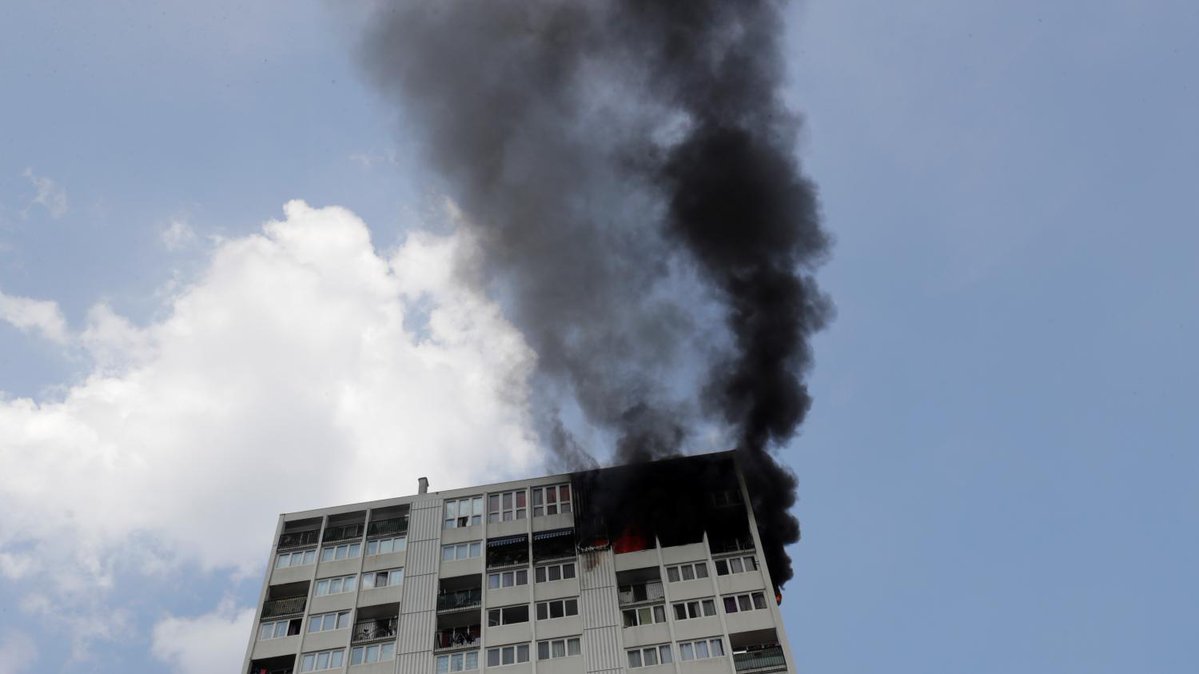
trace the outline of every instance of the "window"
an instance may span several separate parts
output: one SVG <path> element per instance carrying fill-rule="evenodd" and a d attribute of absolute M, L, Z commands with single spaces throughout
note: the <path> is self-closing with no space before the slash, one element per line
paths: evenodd
<path fill-rule="evenodd" d="M 668 664 L 672 662 L 672 652 L 669 644 L 634 649 L 626 651 L 628 659 L 628 667 L 633 668 L 646 667 L 661 664 Z"/>
<path fill-rule="evenodd" d="M 536 582 L 544 582 L 575 578 L 575 562 L 567 562 L 563 563 L 546 565 L 536 567 L 535 574 Z"/>
<path fill-rule="evenodd" d="M 536 605 L 537 620 L 543 620 L 560 618 L 568 616 L 573 616 L 578 614 L 578 601 L 574 598 L 542 602 Z"/>
<path fill-rule="evenodd" d="M 321 561 L 325 562 L 345 559 L 358 557 L 361 553 L 361 543 L 349 543 L 345 544 L 332 545 L 322 548 L 321 555 Z"/>
<path fill-rule="evenodd" d="M 277 557 L 275 568 L 285 568 L 311 564 L 315 562 L 316 549 L 310 549 L 308 550 L 283 553 L 279 553 Z"/>
<path fill-rule="evenodd" d="M 745 572 L 754 571 L 758 569 L 756 558 L 753 556 L 739 556 L 728 558 L 715 560 L 714 564 L 716 569 L 717 575 L 721 576 Z"/>
<path fill-rule="evenodd" d="M 533 511 L 534 516 L 552 515 L 572 512 L 570 484 L 562 484 L 544 487 L 534 487 L 532 491 Z"/>
<path fill-rule="evenodd" d="M 664 606 L 659 605 L 630 609 L 626 609 L 622 611 L 624 627 L 635 627 L 641 625 L 647 625 L 657 623 L 662 623 L 666 621 L 666 615 Z"/>
<path fill-rule="evenodd" d="M 465 559 L 479 558 L 481 553 L 481 545 L 479 541 L 474 542 L 446 545 L 442 549 L 442 561 L 466 560 Z"/>
<path fill-rule="evenodd" d="M 394 660 L 395 654 L 395 642 L 353 647 L 351 651 L 351 665 L 367 664 L 386 661 Z"/>
<path fill-rule="evenodd" d="M 538 659 L 541 660 L 579 655 L 581 651 L 580 646 L 580 640 L 577 636 L 572 638 L 541 641 L 537 642 L 538 655 Z"/>
<path fill-rule="evenodd" d="M 391 569 L 364 573 L 362 585 L 364 589 L 381 588 L 401 585 L 403 581 L 403 568 Z"/>
<path fill-rule="evenodd" d="M 526 519 L 527 507 L 527 492 L 523 490 L 489 494 L 488 499 L 488 522 L 495 522 L 521 520 Z"/>
<path fill-rule="evenodd" d="M 708 577 L 708 573 L 706 562 L 698 562 L 693 563 L 666 567 L 668 582 L 676 582 Z"/>
<path fill-rule="evenodd" d="M 300 634 L 300 618 L 287 619 L 265 622 L 261 623 L 258 635 L 259 641 L 286 637 Z"/>
<path fill-rule="evenodd" d="M 317 581 L 315 591 L 315 596 L 322 596 L 347 592 L 353 592 L 356 588 L 356 575 L 347 576 L 323 579 Z"/>
<path fill-rule="evenodd" d="M 478 651 L 471 651 L 471 652 L 442 655 L 438 656 L 436 660 L 438 674 L 443 674 L 449 672 L 469 671 L 478 669 Z"/>
<path fill-rule="evenodd" d="M 528 569 L 518 569 L 518 570 L 490 573 L 488 576 L 488 589 L 496 589 L 527 585 L 528 581 Z"/>
<path fill-rule="evenodd" d="M 308 633 L 329 631 L 348 628 L 350 625 L 350 611 L 342 611 L 313 615 L 309 617 L 309 622 Z"/>
<path fill-rule="evenodd" d="M 308 672 L 339 668 L 344 665 L 344 648 L 306 653 L 302 655 L 300 672 Z"/>
<path fill-rule="evenodd" d="M 679 647 L 680 655 L 680 659 L 684 661 L 714 657 L 720 657 L 724 655 L 723 643 L 721 638 L 711 638 L 688 642 L 680 642 Z"/>
<path fill-rule="evenodd" d="M 444 507 L 444 515 L 443 528 L 457 528 L 477 525 L 481 523 L 483 508 L 483 496 L 476 496 L 446 501 Z"/>
<path fill-rule="evenodd" d="M 676 620 L 683 620 L 716 615 L 715 603 L 713 599 L 702 599 L 672 604 Z"/>
<path fill-rule="evenodd" d="M 387 538 L 367 541 L 367 556 L 405 551 L 406 547 L 406 537 L 401 536 L 397 537 Z"/>
<path fill-rule="evenodd" d="M 756 592 L 752 593 L 724 596 L 723 601 L 726 614 L 767 608 L 765 597 L 762 592 Z"/>
<path fill-rule="evenodd" d="M 516 644 L 507 646 L 493 648 L 487 649 L 487 667 L 493 667 L 528 662 L 529 658 L 529 644 Z"/>
<path fill-rule="evenodd" d="M 488 610 L 488 627 L 494 627 L 529 622 L 529 609 L 528 605 L 517 605 L 513 606 L 491 609 Z"/>

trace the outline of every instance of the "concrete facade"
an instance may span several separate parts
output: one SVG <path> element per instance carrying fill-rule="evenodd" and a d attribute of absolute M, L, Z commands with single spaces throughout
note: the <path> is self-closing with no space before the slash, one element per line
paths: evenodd
<path fill-rule="evenodd" d="M 752 540 L 733 552 L 713 544 L 706 532 L 695 542 L 664 547 L 658 537 L 627 553 L 615 540 L 579 540 L 575 519 L 581 515 L 577 475 L 565 474 L 280 515 L 243 670 L 252 674 L 289 674 L 305 672 L 349 672 L 353 674 L 433 674 L 437 672 L 490 670 L 513 674 L 597 674 L 615 672 L 732 674 L 796 671 L 759 538 L 743 480 L 736 479 L 740 511 Z M 725 459 L 734 464 L 731 452 L 675 461 Z"/>

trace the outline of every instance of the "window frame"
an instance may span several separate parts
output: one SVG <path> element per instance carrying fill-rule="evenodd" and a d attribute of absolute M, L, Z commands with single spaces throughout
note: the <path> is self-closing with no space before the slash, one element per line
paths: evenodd
<path fill-rule="evenodd" d="M 324 671 L 342 668 L 345 666 L 345 647 L 333 649 L 326 649 L 302 653 L 300 657 L 300 665 L 299 672 L 304 673 L 318 671 Z M 320 664 L 321 656 L 328 656 L 323 667 Z M 312 658 L 311 663 L 311 668 L 309 665 L 309 658 Z"/>
<path fill-rule="evenodd" d="M 672 603 L 672 609 L 674 613 L 674 619 L 677 621 L 694 619 L 706 617 L 713 617 L 717 615 L 717 610 L 714 597 L 691 599 Z M 684 615 L 680 616 L 680 609 Z"/>
<path fill-rule="evenodd" d="M 435 672 L 441 674 L 450 672 L 469 671 L 479 670 L 479 650 L 471 650 L 455 653 L 441 654 L 437 655 L 435 662 Z M 462 667 L 458 668 L 454 668 L 454 658 L 461 658 L 462 663 Z M 474 661 L 473 665 L 468 666 L 467 660 L 473 655 Z M 446 664 L 445 670 L 441 669 L 440 664 L 443 660 Z"/>
<path fill-rule="evenodd" d="M 528 585 L 529 579 L 529 568 L 521 568 L 502 571 L 488 572 L 488 583 L 487 588 L 490 590 L 495 590 Z M 505 576 L 511 576 L 513 580 L 512 584 L 504 585 L 503 580 Z M 497 584 L 492 586 L 492 578 L 497 579 Z M 523 582 L 517 582 L 522 574 L 524 578 Z"/>
<path fill-rule="evenodd" d="M 722 596 L 722 602 L 725 614 L 728 614 L 767 609 L 770 605 L 766 602 L 764 592 L 760 591 L 733 594 Z M 729 610 L 730 602 L 732 602 L 733 610 Z"/>
<path fill-rule="evenodd" d="M 622 621 L 622 626 L 627 629 L 642 626 L 660 624 L 667 622 L 667 616 L 664 604 L 654 604 L 652 605 L 637 606 L 621 609 Z M 647 622 L 642 619 L 643 612 L 649 612 L 651 620 Z M 631 615 L 634 620 L 629 620 Z"/>
<path fill-rule="evenodd" d="M 530 503 L 533 517 L 537 517 L 573 513 L 573 493 L 570 483 L 559 483 L 552 485 L 537 486 L 531 488 Z M 549 498 L 552 493 L 553 499 Z M 565 494 L 565 499 L 561 498 Z"/>
<path fill-rule="evenodd" d="M 443 544 L 441 562 L 455 561 L 462 561 L 481 558 L 482 553 L 482 546 L 481 541 L 465 541 L 467 542 Z M 463 548 L 467 549 L 467 557 L 457 557 L 457 550 Z M 446 551 L 451 549 L 455 550 L 455 556 L 451 558 L 446 558 Z M 473 550 L 474 554 L 470 554 Z"/>
<path fill-rule="evenodd" d="M 357 581 L 359 574 L 348 574 L 348 575 L 329 577 L 316 580 L 314 584 L 314 596 L 327 596 L 357 591 L 359 585 Z M 340 581 L 339 590 L 335 592 L 330 591 L 320 592 L 321 583 L 325 583 L 327 588 L 332 586 L 333 581 Z M 351 587 L 345 587 L 348 579 Z"/>
<path fill-rule="evenodd" d="M 360 557 L 362 552 L 362 547 L 361 542 L 349 542 L 347 543 L 337 543 L 326 545 L 321 548 L 320 560 L 322 563 L 352 559 Z M 347 550 L 345 556 L 336 556 L 341 549 Z"/>
<path fill-rule="evenodd" d="M 581 635 L 575 636 L 544 640 L 537 641 L 537 660 L 555 659 L 567 657 L 573 657 L 581 655 Z M 555 645 L 562 644 L 562 654 L 555 654 Z M 542 648 L 543 644 L 546 648 L 546 655 L 542 657 Z M 570 652 L 572 644 L 574 647 L 574 652 Z"/>
<path fill-rule="evenodd" d="M 443 504 L 443 529 L 460 528 L 481 525 L 485 511 L 484 496 L 480 494 L 452 499 L 446 499 Z M 469 513 L 461 515 L 461 506 L 464 502 L 468 507 Z"/>
<path fill-rule="evenodd" d="M 317 548 L 310 548 L 305 550 L 301 550 L 278 552 L 276 558 L 275 569 L 290 568 L 309 565 L 315 563 L 317 558 Z M 294 561 L 297 556 L 301 559 L 298 563 Z M 286 564 L 281 563 L 286 559 Z"/>
<path fill-rule="evenodd" d="M 373 664 L 381 662 L 394 661 L 396 656 L 396 644 L 394 640 L 385 642 L 352 646 L 349 665 L 353 666 L 365 664 Z M 377 649 L 378 656 L 373 660 L 369 659 L 372 649 Z M 361 652 L 362 658 L 355 663 L 355 657 Z M 384 651 L 390 651 L 390 656 L 386 657 L 382 656 Z"/>
<path fill-rule="evenodd" d="M 626 658 L 629 669 L 648 667 L 666 664 L 673 664 L 673 652 L 670 643 L 640 647 L 631 649 L 626 649 Z M 652 652 L 654 655 L 655 662 L 647 664 L 645 656 L 646 652 Z M 634 656 L 636 656 L 637 663 L 634 665 Z"/>
<path fill-rule="evenodd" d="M 365 554 L 367 556 L 373 556 L 406 551 L 406 543 L 407 539 L 406 535 L 398 535 L 367 540 Z M 380 549 L 384 543 L 391 543 L 391 549 L 385 551 Z M 398 540 L 399 548 L 395 547 Z"/>
<path fill-rule="evenodd" d="M 538 564 L 534 568 L 535 583 L 556 582 L 560 580 L 569 580 L 577 578 L 577 563 L 573 560 L 556 562 L 545 564 Z M 549 578 L 551 568 L 557 569 L 558 578 Z M 570 574 L 568 577 L 565 572 L 567 566 L 570 566 Z"/>
<path fill-rule="evenodd" d="M 314 633 L 334 631 L 342 629 L 349 629 L 352 625 L 351 615 L 352 611 L 348 609 L 308 615 L 308 628 L 306 633 Z M 328 628 L 324 627 L 324 620 L 329 617 L 334 617 L 334 622 L 333 627 Z M 317 624 L 318 618 L 321 624 L 319 629 L 313 629 Z M 343 616 L 345 619 L 345 625 L 339 625 Z"/>
<path fill-rule="evenodd" d="M 538 621 L 559 619 L 578 615 L 578 597 L 566 597 L 546 601 L 536 602 L 535 614 Z M 552 605 L 561 604 L 561 615 L 554 616 Z M 573 611 L 567 611 L 567 606 L 573 606 Z M 541 616 L 544 608 L 545 617 Z"/>
<path fill-rule="evenodd" d="M 747 573 L 760 570 L 756 555 L 734 555 L 732 556 L 724 557 L 714 560 L 717 576 L 734 575 L 740 573 Z M 733 570 L 733 564 L 735 560 L 742 568 L 741 570 Z M 722 565 L 725 570 L 722 574 L 721 570 Z"/>
<path fill-rule="evenodd" d="M 525 643 L 507 644 L 490 647 L 486 649 L 486 655 L 485 666 L 488 668 L 509 666 L 529 662 L 531 655 L 531 649 L 529 643 Z M 513 659 L 508 662 L 504 662 L 505 651 L 511 651 Z M 497 654 L 497 663 L 492 665 L 491 658 L 492 653 Z M 522 647 L 524 659 L 521 659 L 522 651 Z"/>
<path fill-rule="evenodd" d="M 528 623 L 532 618 L 532 613 L 529 609 L 529 604 L 515 604 L 505 606 L 490 608 L 487 609 L 487 627 L 496 627 Z M 519 611 L 522 607 L 524 610 L 524 619 L 522 620 L 517 617 L 513 618 L 509 618 L 509 611 L 515 611 L 518 617 Z"/>
<path fill-rule="evenodd" d="M 529 498 L 527 489 L 520 489 L 501 492 L 487 493 L 487 523 L 494 523 L 525 520 L 528 515 Z M 510 497 L 510 501 L 505 505 L 505 497 Z"/>
<path fill-rule="evenodd" d="M 697 660 L 726 657 L 727 651 L 724 647 L 723 637 L 717 636 L 684 641 L 679 641 L 679 661 L 682 662 Z M 698 656 L 698 648 L 702 644 L 707 653 L 705 656 Z"/>
<path fill-rule="evenodd" d="M 706 561 L 698 561 L 672 565 L 666 567 L 667 577 L 668 582 L 679 582 L 709 578 L 709 574 Z M 689 570 L 692 577 L 686 577 Z"/>
<path fill-rule="evenodd" d="M 404 567 L 396 567 L 394 568 L 363 572 L 361 587 L 363 590 L 372 589 L 384 589 L 384 588 L 401 586 L 404 581 Z M 387 583 L 383 585 L 376 584 L 377 576 L 382 574 L 387 574 Z M 394 579 L 398 576 L 398 581 Z"/>

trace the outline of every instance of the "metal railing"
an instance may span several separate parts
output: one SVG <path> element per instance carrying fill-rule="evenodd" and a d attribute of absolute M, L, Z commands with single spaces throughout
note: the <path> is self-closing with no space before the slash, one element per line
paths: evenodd
<path fill-rule="evenodd" d="M 397 634 L 398 621 L 394 618 L 385 620 L 376 620 L 366 621 L 356 624 L 353 631 L 352 640 L 355 643 L 390 638 L 394 638 Z"/>
<path fill-rule="evenodd" d="M 324 540 L 326 543 L 361 538 L 363 533 L 364 525 L 360 523 L 329 527 L 325 531 Z"/>
<path fill-rule="evenodd" d="M 733 654 L 736 671 L 741 672 L 769 668 L 786 668 L 786 663 L 782 648 L 778 646 Z"/>
<path fill-rule="evenodd" d="M 289 548 L 300 547 L 310 545 L 316 545 L 319 539 L 319 531 L 315 530 L 304 531 L 285 533 L 281 534 L 277 546 L 280 550 Z"/>
<path fill-rule="evenodd" d="M 437 611 L 445 611 L 463 609 L 479 606 L 481 603 L 482 593 L 481 589 L 472 589 L 439 594 L 437 600 Z"/>
<path fill-rule="evenodd" d="M 434 646 L 435 650 L 451 649 L 470 646 L 478 643 L 481 635 L 481 625 L 473 625 L 468 627 L 441 630 L 435 633 Z"/>
<path fill-rule="evenodd" d="M 303 613 L 306 605 L 306 597 L 302 596 L 293 597 L 269 600 L 264 603 L 262 614 L 263 618 L 279 617 L 284 616 Z"/>
<path fill-rule="evenodd" d="M 378 536 L 394 534 L 406 534 L 408 529 L 408 515 L 399 517 L 376 521 L 371 522 L 368 528 L 368 536 Z"/>
<path fill-rule="evenodd" d="M 641 585 L 625 586 L 618 591 L 618 603 L 623 606 L 626 605 L 660 601 L 664 600 L 664 591 L 661 581 L 653 581 Z"/>

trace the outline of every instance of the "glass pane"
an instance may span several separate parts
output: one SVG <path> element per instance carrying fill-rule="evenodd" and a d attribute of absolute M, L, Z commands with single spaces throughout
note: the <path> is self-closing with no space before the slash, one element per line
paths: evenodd
<path fill-rule="evenodd" d="M 700 563 L 695 566 L 696 578 L 707 578 L 708 574 L 707 570 L 706 563 Z"/>
<path fill-rule="evenodd" d="M 517 508 L 525 508 L 527 504 L 526 502 L 527 498 L 526 493 L 524 490 L 515 493 L 515 504 Z"/>
<path fill-rule="evenodd" d="M 527 662 L 529 658 L 529 646 L 526 644 L 521 644 L 517 646 L 517 662 Z"/>
<path fill-rule="evenodd" d="M 502 650 L 502 664 L 506 665 L 515 663 L 515 651 L 513 647 L 504 647 Z"/>
<path fill-rule="evenodd" d="M 692 580 L 695 578 L 694 569 L 691 565 L 686 565 L 681 568 L 683 580 Z"/>
<path fill-rule="evenodd" d="M 679 571 L 677 567 L 668 567 L 667 570 L 668 578 L 669 582 L 678 582 L 680 579 Z"/>
<path fill-rule="evenodd" d="M 704 616 L 714 616 L 716 612 L 715 609 L 714 601 L 710 599 L 707 599 L 702 602 Z"/>
<path fill-rule="evenodd" d="M 577 638 L 572 638 L 567 641 L 568 647 L 568 654 L 573 656 L 575 655 L 579 655 L 581 649 L 580 640 Z"/>
<path fill-rule="evenodd" d="M 378 546 L 378 542 L 374 541 L 368 541 L 367 546 L 366 554 L 369 556 L 374 555 L 379 553 Z"/>
<path fill-rule="evenodd" d="M 743 564 L 741 558 L 735 558 L 728 560 L 729 566 L 732 573 L 739 573 L 743 572 Z"/>
<path fill-rule="evenodd" d="M 661 623 L 666 621 L 665 612 L 664 606 L 653 606 L 654 622 Z"/>
<path fill-rule="evenodd" d="M 350 621 L 350 616 L 349 612 L 343 612 L 338 614 L 337 619 L 337 629 L 343 629 L 349 627 Z"/>
<path fill-rule="evenodd" d="M 671 649 L 669 645 L 664 645 L 659 647 L 660 659 L 660 663 L 667 664 L 672 662 L 672 654 Z"/>
<path fill-rule="evenodd" d="M 695 643 L 696 658 L 700 659 L 709 657 L 708 646 L 707 641 L 700 641 Z"/>
<path fill-rule="evenodd" d="M 316 588 L 316 595 L 321 596 L 328 593 L 329 586 L 328 581 L 322 580 L 318 582 Z"/>
<path fill-rule="evenodd" d="M 656 649 L 651 649 L 644 650 L 643 657 L 645 666 L 651 666 L 657 664 L 657 656 Z"/>
<path fill-rule="evenodd" d="M 563 577 L 568 579 L 575 577 L 575 567 L 574 563 L 569 563 L 564 565 L 563 566 Z"/>
<path fill-rule="evenodd" d="M 444 546 L 443 549 L 442 561 L 450 561 L 454 559 L 454 546 Z"/>
<path fill-rule="evenodd" d="M 638 668 L 642 666 L 641 655 L 640 651 L 633 650 L 628 652 L 628 662 L 630 668 Z"/>
<path fill-rule="evenodd" d="M 738 608 L 742 611 L 746 611 L 751 610 L 751 601 L 749 595 L 739 595 L 737 598 Z"/>
<path fill-rule="evenodd" d="M 356 665 L 363 663 L 364 648 L 360 647 L 354 647 L 351 652 L 351 665 Z M 439 671 L 441 671 L 439 662 Z"/>
<path fill-rule="evenodd" d="M 474 515 L 483 515 L 483 500 L 481 496 L 479 497 L 475 497 L 472 502 Z"/>
<path fill-rule="evenodd" d="M 499 649 L 489 649 L 487 652 L 487 666 L 492 667 L 500 665 L 500 653 Z"/>
<path fill-rule="evenodd" d="M 737 603 L 735 597 L 725 597 L 723 598 L 725 613 L 733 613 L 737 612 Z"/>
<path fill-rule="evenodd" d="M 436 670 L 438 674 L 446 674 L 449 670 L 449 660 L 448 656 L 438 656 L 436 662 Z"/>
<path fill-rule="evenodd" d="M 321 561 L 324 562 L 331 561 L 333 558 L 333 548 L 323 548 L 321 555 Z"/>
<path fill-rule="evenodd" d="M 516 572 L 515 576 L 516 578 L 516 584 L 520 585 L 524 585 L 528 582 L 527 578 L 528 574 L 527 570 L 521 570 Z"/>
<path fill-rule="evenodd" d="M 495 512 L 499 510 L 499 494 L 491 494 L 488 498 L 489 508 L 489 512 Z"/>
<path fill-rule="evenodd" d="M 577 615 L 577 600 L 574 599 L 570 599 L 565 601 L 566 611 L 566 615 Z"/>
<path fill-rule="evenodd" d="M 686 661 L 694 659 L 693 645 L 689 643 L 682 643 L 680 646 L 680 656 L 682 660 Z"/>
<path fill-rule="evenodd" d="M 302 659 L 302 671 L 308 672 L 309 671 L 313 671 L 315 663 L 315 655 L 311 654 L 305 654 Z"/>
<path fill-rule="evenodd" d="M 555 488 L 548 488 L 545 495 L 547 505 L 548 504 L 555 504 L 557 501 L 557 494 Z"/>
<path fill-rule="evenodd" d="M 475 558 L 479 557 L 480 553 L 480 543 L 476 542 L 470 544 L 469 548 L 470 554 L 470 558 Z"/>
<path fill-rule="evenodd" d="M 350 557 L 359 557 L 361 554 L 361 543 L 355 543 L 350 545 Z"/>
<path fill-rule="evenodd" d="M 764 595 L 760 593 L 755 593 L 753 596 L 754 605 L 756 609 L 764 609 L 767 607 Z"/>
<path fill-rule="evenodd" d="M 687 619 L 687 614 L 685 604 L 680 603 L 673 606 L 676 617 L 676 620 L 683 620 Z"/>
<path fill-rule="evenodd" d="M 302 563 L 306 565 L 315 562 L 316 554 L 316 550 L 309 550 L 304 552 L 303 559 Z"/>
<path fill-rule="evenodd" d="M 500 574 L 489 574 L 488 579 L 488 589 L 495 589 L 500 587 Z"/>
<path fill-rule="evenodd" d="M 561 501 L 565 502 L 571 500 L 570 485 L 561 485 L 560 489 L 560 493 Z"/>
<path fill-rule="evenodd" d="M 556 581 L 561 579 L 561 567 L 557 566 L 551 566 L 547 568 L 547 575 L 549 581 Z"/>
<path fill-rule="evenodd" d="M 541 506 L 543 503 L 543 488 L 534 488 L 533 493 L 532 500 L 534 506 Z"/>
<path fill-rule="evenodd" d="M 344 661 L 344 651 L 339 649 L 339 650 L 333 652 L 331 659 L 331 667 L 339 667 L 343 665 Z"/>
<path fill-rule="evenodd" d="M 373 662 L 377 662 L 379 659 L 379 655 L 380 647 L 377 645 L 372 645 L 367 647 L 366 652 L 366 660 L 368 663 Z"/>
<path fill-rule="evenodd" d="M 542 641 L 538 643 L 538 659 L 541 660 L 548 659 L 549 657 L 550 650 L 548 641 Z"/>
<path fill-rule="evenodd" d="M 316 669 L 325 669 L 329 668 L 329 659 L 330 655 L 329 652 L 322 652 L 317 654 L 316 665 Z"/>
<path fill-rule="evenodd" d="M 345 579 L 343 585 L 343 591 L 347 592 L 354 591 L 356 584 L 356 577 L 349 577 Z"/>
<path fill-rule="evenodd" d="M 445 509 L 445 519 L 452 519 L 457 517 L 458 509 L 458 501 L 447 501 Z"/>
<path fill-rule="evenodd" d="M 563 657 L 565 656 L 565 642 L 560 640 L 556 640 L 551 643 L 552 649 L 552 654 L 554 658 Z"/>
<path fill-rule="evenodd" d="M 274 623 L 274 638 L 281 638 L 287 635 L 287 621 L 281 621 Z"/>
<path fill-rule="evenodd" d="M 711 648 L 711 652 L 713 656 L 724 656 L 723 643 L 721 639 L 712 639 L 710 642 Z"/>
<path fill-rule="evenodd" d="M 546 578 L 545 567 L 537 567 L 535 570 L 535 578 L 536 582 L 546 582 Z"/>
<path fill-rule="evenodd" d="M 465 670 L 475 670 L 478 666 L 478 652 L 470 652 L 465 654 L 464 667 Z"/>
<path fill-rule="evenodd" d="M 726 560 L 716 560 L 715 563 L 716 570 L 718 575 L 728 575 L 728 566 Z"/>
<path fill-rule="evenodd" d="M 542 603 L 538 603 L 536 609 L 536 615 L 538 620 L 543 620 L 547 619 L 548 615 L 548 604 Z"/>

